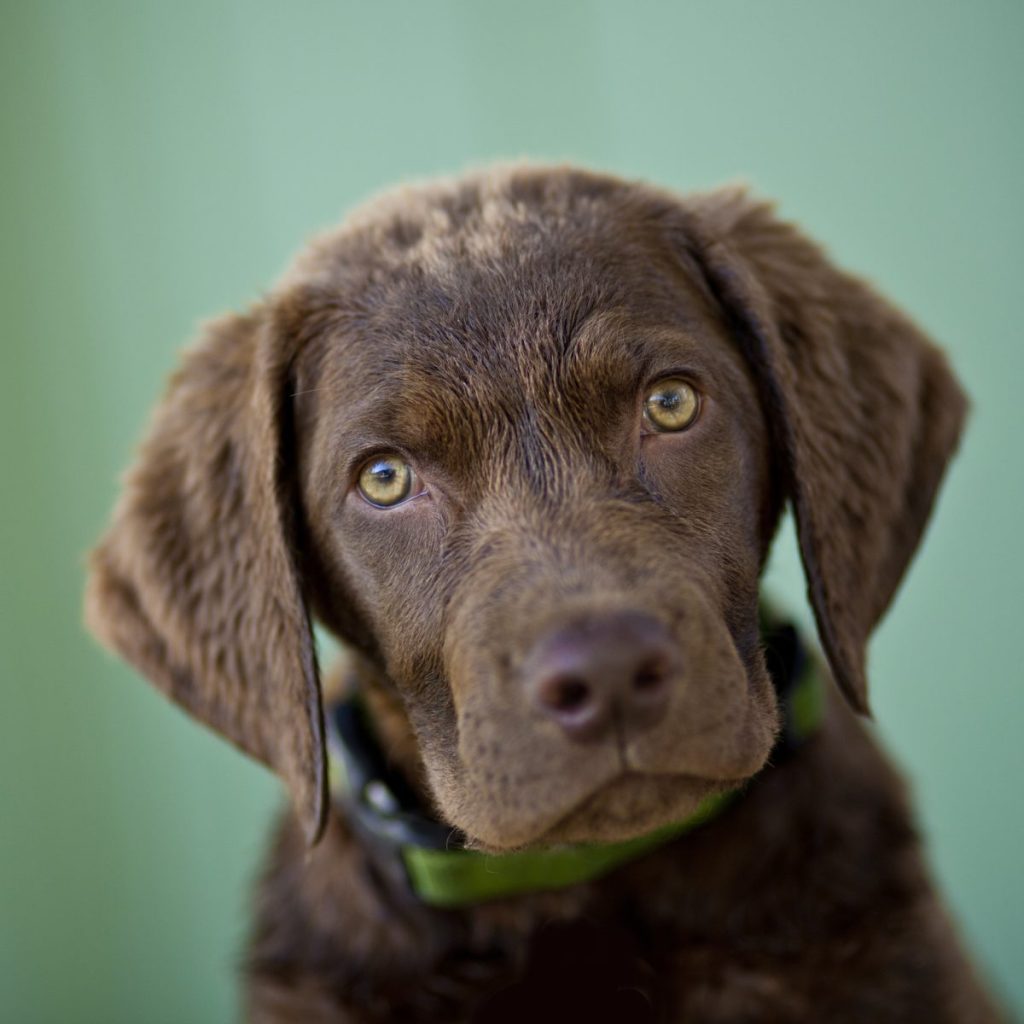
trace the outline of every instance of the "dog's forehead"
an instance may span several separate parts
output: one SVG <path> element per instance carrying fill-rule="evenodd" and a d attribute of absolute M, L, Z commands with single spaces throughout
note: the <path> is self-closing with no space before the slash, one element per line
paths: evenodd
<path fill-rule="evenodd" d="M 411 328 L 422 342 L 429 341 L 429 326 L 450 333 L 466 328 L 501 339 L 513 328 L 547 318 L 556 330 L 569 331 L 591 309 L 643 302 L 645 291 L 655 297 L 678 270 L 678 258 L 664 241 L 664 223 L 672 207 L 665 198 L 616 179 L 563 168 L 514 167 L 479 175 L 392 190 L 357 209 L 336 229 L 316 239 L 300 254 L 282 282 L 286 289 L 296 287 L 344 309 L 379 340 L 395 335 L 402 344 Z"/>
<path fill-rule="evenodd" d="M 639 211 L 622 183 L 535 176 L 455 189 L 396 194 L 360 213 L 337 233 L 316 242 L 290 275 L 303 321 L 319 325 L 316 380 L 301 383 L 326 393 L 336 414 L 370 442 L 376 426 L 385 422 L 394 440 L 416 448 L 430 441 L 442 448 L 488 432 L 488 427 L 531 419 L 536 413 L 602 422 L 609 408 L 593 398 L 634 389 L 661 341 L 674 334 L 674 345 L 711 346 L 712 305 L 651 221 L 650 211 Z"/>
<path fill-rule="evenodd" d="M 391 189 L 356 208 L 338 227 L 319 236 L 298 255 L 284 281 L 317 281 L 336 284 L 341 280 L 359 282 L 412 264 L 437 271 L 447 262 L 482 264 L 505 251 L 509 243 L 519 244 L 542 235 L 572 238 L 597 235 L 603 225 L 615 233 L 664 213 L 668 205 L 645 188 L 610 177 L 567 168 L 514 166 L 454 179 L 443 179 Z"/>

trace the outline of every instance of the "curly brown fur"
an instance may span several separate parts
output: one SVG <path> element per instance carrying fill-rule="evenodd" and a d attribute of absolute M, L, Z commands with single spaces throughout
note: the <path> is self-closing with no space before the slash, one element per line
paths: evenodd
<path fill-rule="evenodd" d="M 964 418 L 965 400 L 938 349 L 866 284 L 836 269 L 815 244 L 737 189 L 686 197 L 570 168 L 511 167 L 385 194 L 308 248 L 263 303 L 211 326 L 170 386 L 106 537 L 95 552 L 86 613 L 93 628 L 181 705 L 281 774 L 294 797 L 263 878 L 246 969 L 251 1021 L 655 1020 L 660 1021 L 995 1020 L 929 882 L 899 782 L 853 714 L 833 700 L 822 732 L 789 764 L 766 767 L 780 716 L 758 637 L 758 582 L 784 502 L 792 502 L 818 630 L 839 688 L 855 710 L 866 711 L 865 648 L 919 541 Z M 387 751 L 438 816 L 484 850 L 629 837 L 691 813 L 708 794 L 749 782 L 745 796 L 715 822 L 596 883 L 454 911 L 428 909 L 397 888 L 326 796 L 321 694 L 309 623 L 314 616 L 345 642 Z M 372 507 L 356 486 L 368 461 L 387 452 L 414 468 L 420 487 L 391 509 Z M 692 425 L 670 433 L 654 430 L 642 404 L 658 382 L 684 379 L 699 397 Z"/>

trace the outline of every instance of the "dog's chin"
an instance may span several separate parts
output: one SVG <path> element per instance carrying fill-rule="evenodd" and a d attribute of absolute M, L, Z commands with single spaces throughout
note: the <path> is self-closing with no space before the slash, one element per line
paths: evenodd
<path fill-rule="evenodd" d="M 539 823 L 535 835 L 524 840 L 519 833 L 513 841 L 506 843 L 497 837 L 486 842 L 470 840 L 470 845 L 485 852 L 506 852 L 513 849 L 536 848 L 567 844 L 619 842 L 631 839 L 694 816 L 706 799 L 738 787 L 736 781 L 725 782 L 686 775 L 656 775 L 629 772 L 618 776 L 599 788 L 553 821 L 550 817 Z"/>

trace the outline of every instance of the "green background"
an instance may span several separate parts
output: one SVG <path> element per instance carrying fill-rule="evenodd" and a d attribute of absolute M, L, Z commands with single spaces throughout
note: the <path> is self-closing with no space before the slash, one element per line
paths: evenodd
<path fill-rule="evenodd" d="M 947 346 L 974 399 L 974 418 L 921 555 L 873 646 L 871 663 L 878 728 L 914 781 L 938 874 L 980 959 L 1017 1007 L 1024 1006 L 1021 776 L 1022 499 L 1019 309 L 1024 151 L 1020 121 L 1024 8 L 1019 2 L 839 2 L 543 3 L 40 3 L 3 4 L 0 283 L 2 289 L 0 595 L 0 1019 L 16 1023 L 228 1021 L 248 889 L 279 790 L 271 776 L 189 721 L 88 640 L 80 626 L 81 556 L 102 526 L 148 410 L 198 319 L 254 299 L 308 235 L 383 185 L 505 157 L 565 158 L 684 189 L 745 176 L 828 245 L 841 262 L 870 276 Z M 791 534 L 783 535 L 772 572 L 774 585 L 807 614 Z"/>

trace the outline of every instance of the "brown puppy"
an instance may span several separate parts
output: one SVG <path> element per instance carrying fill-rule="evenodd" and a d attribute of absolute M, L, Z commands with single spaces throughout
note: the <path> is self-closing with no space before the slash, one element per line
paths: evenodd
<path fill-rule="evenodd" d="M 312 245 L 258 308 L 214 322 L 172 382 L 93 564 L 86 610 L 91 627 L 176 701 L 282 775 L 294 799 L 265 876 L 249 959 L 249 1015 L 253 1021 L 655 1020 L 674 1021 L 957 1021 L 994 1019 L 932 891 L 898 782 L 855 717 L 833 699 L 819 734 L 784 764 L 765 769 L 781 718 L 759 638 L 758 581 L 785 500 L 792 502 L 819 634 L 838 687 L 856 711 L 866 711 L 865 648 L 917 545 L 963 421 L 965 401 L 939 351 L 862 282 L 837 270 L 810 241 L 739 190 L 684 197 L 574 169 L 510 168 L 384 195 Z M 450 911 L 423 905 L 397 885 L 327 797 L 322 698 L 310 625 L 314 615 L 356 654 L 354 673 L 390 757 L 440 819 L 484 851 L 631 838 L 690 815 L 711 795 L 758 776 L 717 820 L 597 881 Z"/>

